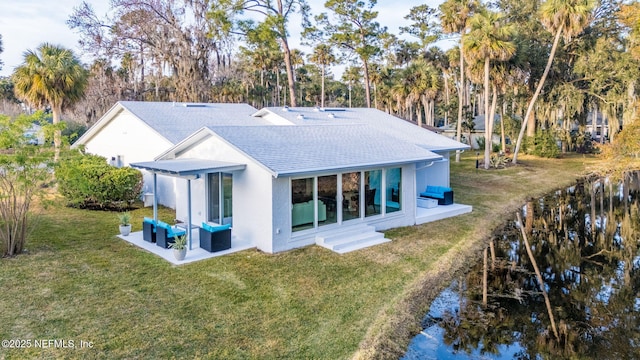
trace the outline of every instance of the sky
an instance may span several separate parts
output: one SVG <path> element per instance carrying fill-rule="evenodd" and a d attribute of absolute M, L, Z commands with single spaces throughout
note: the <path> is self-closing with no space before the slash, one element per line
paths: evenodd
<path fill-rule="evenodd" d="M 10 76 L 14 69 L 22 63 L 24 51 L 35 50 L 40 44 L 45 42 L 63 46 L 70 49 L 86 63 L 90 60 L 81 56 L 80 50 L 77 44 L 79 36 L 67 26 L 66 22 L 75 7 L 81 4 L 83 0 L 0 0 L 0 30 L 4 50 L 0 55 L 0 59 L 4 64 L 0 72 L 0 76 Z M 444 0 L 378 0 L 377 4 L 373 9 L 379 12 L 377 21 L 391 32 L 397 34 L 399 26 L 406 24 L 404 17 L 408 14 L 410 8 L 425 3 L 431 7 L 437 7 Z M 109 1 L 105 0 L 87 0 L 92 4 L 97 15 L 101 16 L 107 12 Z M 314 14 L 326 11 L 323 6 L 325 0 L 308 0 Z M 298 39 L 299 32 L 290 27 L 292 47 L 298 47 Z"/>

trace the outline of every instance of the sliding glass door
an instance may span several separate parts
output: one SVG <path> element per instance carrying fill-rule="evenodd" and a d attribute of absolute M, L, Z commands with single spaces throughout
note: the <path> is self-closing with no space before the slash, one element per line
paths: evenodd
<path fill-rule="evenodd" d="M 233 187 L 232 174 L 224 173 L 211 173 L 207 175 L 208 191 L 208 212 L 207 221 L 219 224 L 232 224 L 232 189 Z"/>

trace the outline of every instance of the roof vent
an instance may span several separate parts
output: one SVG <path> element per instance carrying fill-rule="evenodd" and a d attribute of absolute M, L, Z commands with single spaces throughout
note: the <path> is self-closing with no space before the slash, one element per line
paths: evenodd
<path fill-rule="evenodd" d="M 299 114 L 295 117 L 299 120 L 304 120 L 304 118 L 305 118 L 303 114 Z"/>
<path fill-rule="evenodd" d="M 315 107 L 314 107 L 313 111 L 316 112 L 324 112 L 324 108 L 321 108 L 317 106 Z"/>
<path fill-rule="evenodd" d="M 206 104 L 200 103 L 184 103 L 183 106 L 189 108 L 195 108 L 206 107 Z"/>
<path fill-rule="evenodd" d="M 330 114 L 329 112 L 328 117 L 332 119 L 336 117 L 335 114 L 331 113 Z"/>
<path fill-rule="evenodd" d="M 289 111 L 289 107 L 285 105 L 286 106 L 283 106 L 282 110 L 283 112 L 287 112 Z"/>

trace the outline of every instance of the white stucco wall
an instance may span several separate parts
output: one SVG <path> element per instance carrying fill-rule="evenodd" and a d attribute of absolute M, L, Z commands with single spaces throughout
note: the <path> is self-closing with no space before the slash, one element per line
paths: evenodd
<path fill-rule="evenodd" d="M 210 137 L 183 153 L 179 154 L 177 158 L 189 158 L 210 159 L 234 163 L 246 164 L 246 169 L 233 172 L 233 220 L 232 233 L 234 237 L 250 240 L 258 249 L 270 253 L 274 252 L 272 241 L 272 175 L 264 168 L 216 137 Z M 206 179 L 192 180 L 192 220 L 194 224 L 198 225 L 207 218 L 208 205 L 207 207 Z M 176 214 L 179 219 L 187 219 L 186 180 L 180 180 L 184 184 L 177 187 L 176 197 L 177 205 Z"/>
<path fill-rule="evenodd" d="M 290 243 L 292 234 L 291 227 L 291 192 L 290 187 L 291 182 L 289 177 L 281 177 L 272 180 L 273 192 L 273 202 L 272 206 L 273 218 L 273 227 L 274 231 L 273 236 L 273 246 L 274 252 L 284 251 L 292 248 L 293 247 Z M 315 243 L 315 239 L 312 239 L 311 243 Z M 309 242 L 308 243 L 300 246 L 307 245 Z"/>
<path fill-rule="evenodd" d="M 419 193 L 425 191 L 427 185 L 444 186 L 450 186 L 450 169 L 449 152 L 442 152 L 437 154 L 442 156 L 443 160 L 434 162 L 432 165 L 428 166 L 431 162 L 421 162 L 416 165 L 416 193 L 419 197 Z"/>
<path fill-rule="evenodd" d="M 108 159 L 121 156 L 125 166 L 134 162 L 152 161 L 158 155 L 173 145 L 173 144 L 153 130 L 149 126 L 127 111 L 120 112 L 94 136 L 85 142 L 85 148 L 88 153 L 99 155 Z M 172 191 L 174 186 L 173 179 L 158 176 L 159 183 L 158 188 L 158 202 L 163 205 L 175 208 L 175 198 Z M 143 192 L 153 193 L 153 179 L 151 174 L 143 171 L 144 179 Z"/>

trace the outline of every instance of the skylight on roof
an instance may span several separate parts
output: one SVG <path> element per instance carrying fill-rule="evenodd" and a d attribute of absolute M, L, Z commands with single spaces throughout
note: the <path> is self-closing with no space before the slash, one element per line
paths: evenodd
<path fill-rule="evenodd" d="M 194 107 L 206 107 L 207 105 L 208 104 L 196 103 L 184 103 L 183 106 L 189 108 Z"/>

